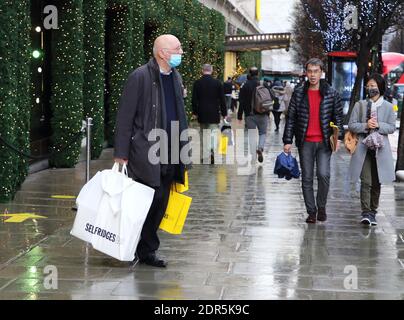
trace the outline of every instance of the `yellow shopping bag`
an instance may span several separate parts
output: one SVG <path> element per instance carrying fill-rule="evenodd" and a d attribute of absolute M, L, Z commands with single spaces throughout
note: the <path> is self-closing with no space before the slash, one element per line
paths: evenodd
<path fill-rule="evenodd" d="M 184 184 L 176 183 L 173 184 L 171 188 L 172 191 L 180 193 L 183 193 L 189 190 L 189 184 L 188 175 L 188 171 L 185 171 L 185 179 Z"/>
<path fill-rule="evenodd" d="M 224 135 L 220 135 L 218 152 L 219 152 L 220 155 L 227 155 L 228 143 L 228 137 Z"/>
<path fill-rule="evenodd" d="M 181 234 L 192 200 L 192 198 L 171 190 L 168 205 L 164 216 L 160 225 L 160 229 L 172 234 Z"/>

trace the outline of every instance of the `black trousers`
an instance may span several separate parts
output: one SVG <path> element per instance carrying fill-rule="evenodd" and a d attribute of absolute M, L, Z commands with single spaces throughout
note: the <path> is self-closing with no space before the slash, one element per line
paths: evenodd
<path fill-rule="evenodd" d="M 153 201 L 142 229 L 141 236 L 136 252 L 139 259 L 145 259 L 148 255 L 153 254 L 157 251 L 160 245 L 160 241 L 157 234 L 159 227 L 166 210 L 168 203 L 170 192 L 170 188 L 174 180 L 175 175 L 176 165 L 162 165 L 160 181 L 160 187 L 154 188 L 155 192 Z"/>
<path fill-rule="evenodd" d="M 361 174 L 361 189 L 360 193 L 362 213 L 373 212 L 375 215 L 379 206 L 379 202 L 381 191 L 381 185 L 379 181 L 377 164 L 375 151 L 368 150 L 364 163 L 363 168 Z"/>
<path fill-rule="evenodd" d="M 280 122 L 281 118 L 282 112 L 272 111 L 272 112 L 274 116 L 275 126 L 276 124 L 276 129 L 279 129 Z"/>

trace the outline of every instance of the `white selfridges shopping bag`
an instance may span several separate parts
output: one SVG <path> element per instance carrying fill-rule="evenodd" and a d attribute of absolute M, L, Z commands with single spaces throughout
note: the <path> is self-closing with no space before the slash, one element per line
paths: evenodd
<path fill-rule="evenodd" d="M 100 204 L 104 193 L 102 187 L 102 172 L 98 172 L 93 178 L 84 185 L 79 194 L 76 200 L 76 202 L 78 209 L 71 233 L 74 236 L 84 241 L 91 243 L 92 237 L 92 233 L 88 231 L 94 226 L 94 225 L 98 210 L 98 204 Z"/>
<path fill-rule="evenodd" d="M 139 241 L 142 228 L 154 197 L 154 189 L 134 181 L 127 176 L 126 165 L 119 173 L 119 165 L 115 164 L 112 170 L 105 170 L 100 173 L 100 178 L 97 178 L 97 174 L 92 180 L 96 178 L 96 182 L 102 191 L 102 197 L 98 196 L 98 188 L 88 188 L 85 195 L 79 195 L 77 202 L 78 208 L 78 214 L 85 210 L 88 217 L 88 221 L 84 227 L 86 232 L 90 234 L 91 243 L 95 249 L 122 261 L 133 261 L 136 248 Z M 90 192 L 95 193 L 95 198 L 91 196 Z M 73 236 L 75 234 L 72 229 Z"/>

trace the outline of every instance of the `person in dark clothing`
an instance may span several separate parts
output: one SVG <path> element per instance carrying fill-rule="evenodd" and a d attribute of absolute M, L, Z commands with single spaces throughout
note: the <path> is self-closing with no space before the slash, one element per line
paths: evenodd
<path fill-rule="evenodd" d="M 228 110 L 234 111 L 232 107 L 232 97 L 233 87 L 233 82 L 231 77 L 228 77 L 228 79 L 223 85 L 226 102 L 227 111 Z"/>
<path fill-rule="evenodd" d="M 265 113 L 258 113 L 252 109 L 252 99 L 256 89 L 259 84 L 258 74 L 258 70 L 256 67 L 252 67 L 249 72 L 249 78 L 240 90 L 239 100 L 240 104 L 237 117 L 240 123 L 244 115 L 247 129 L 254 130 L 258 128 L 259 136 L 258 147 L 254 135 L 249 134 L 249 142 L 250 152 L 252 156 L 252 163 L 255 163 L 257 156 L 260 163 L 264 162 L 263 155 L 266 138 L 267 130 L 269 119 L 269 112 Z"/>
<path fill-rule="evenodd" d="M 128 176 L 137 181 L 155 189 L 154 198 L 142 229 L 141 236 L 134 259 L 134 266 L 138 262 L 157 267 L 166 267 L 166 262 L 155 254 L 159 247 L 160 243 L 157 233 L 168 204 L 171 185 L 175 182 L 183 184 L 185 180 L 185 165 L 189 164 L 188 159 L 185 164 L 179 154 L 189 142 L 180 140 L 178 136 L 188 128 L 183 97 L 184 92 L 181 77 L 176 68 L 181 62 L 182 50 L 180 41 L 172 35 L 163 35 L 156 39 L 153 50 L 154 56 L 147 64 L 135 70 L 129 77 L 125 85 L 118 110 L 115 135 L 114 161 L 121 164 L 128 164 Z M 168 133 L 168 144 L 159 140 L 160 153 L 169 150 L 167 157 L 161 156 L 160 162 L 156 164 L 151 162 L 148 156 L 150 147 L 154 146 L 154 142 L 148 140 L 149 134 L 155 129 L 161 129 Z M 172 140 L 179 141 L 179 146 L 178 154 L 174 154 L 176 162 L 180 158 L 179 163 L 170 162 L 171 148 L 171 138 L 173 134 L 179 135 Z M 179 132 L 171 131 L 171 125 L 176 121 L 179 125 Z M 162 158 L 169 158 L 168 163 Z"/>
<path fill-rule="evenodd" d="M 321 221 L 327 221 L 326 207 L 330 181 L 330 162 L 332 151 L 330 143 L 330 138 L 333 132 L 329 122 L 332 122 L 339 127 L 340 132 L 339 139 L 343 140 L 343 106 L 339 94 L 329 85 L 324 80 L 320 80 L 324 67 L 320 59 L 315 58 L 309 60 L 306 65 L 306 69 L 309 81 L 302 86 L 295 89 L 289 106 L 283 138 L 285 153 L 290 153 L 292 148 L 293 138 L 294 137 L 299 153 L 302 172 L 302 189 L 308 216 L 306 223 L 316 223 L 316 220 Z M 314 169 L 315 163 L 317 167 L 318 190 L 317 195 L 317 201 L 315 200 L 313 187 Z M 341 142 L 338 141 L 337 151 Z"/>
<path fill-rule="evenodd" d="M 279 132 L 279 128 L 282 114 L 285 110 L 285 105 L 283 100 L 285 95 L 285 90 L 280 81 L 275 81 L 275 82 L 270 89 L 270 93 L 273 100 L 274 101 L 272 113 L 273 113 L 275 125 L 276 127 L 275 132 Z"/>
<path fill-rule="evenodd" d="M 202 69 L 203 75 L 199 80 L 195 81 L 193 88 L 192 99 L 192 108 L 194 117 L 196 117 L 200 125 L 201 131 L 201 139 L 203 136 L 202 160 L 204 164 L 210 155 L 210 162 L 214 164 L 214 155 L 216 147 L 214 144 L 214 132 L 212 131 L 218 130 L 222 115 L 223 118 L 227 117 L 227 111 L 223 86 L 220 81 L 212 77 L 213 68 L 210 64 L 205 64 Z M 211 131 L 206 135 L 206 130 Z M 202 134 L 205 130 L 205 135 Z M 209 141 L 209 136 L 210 138 L 210 144 Z"/>

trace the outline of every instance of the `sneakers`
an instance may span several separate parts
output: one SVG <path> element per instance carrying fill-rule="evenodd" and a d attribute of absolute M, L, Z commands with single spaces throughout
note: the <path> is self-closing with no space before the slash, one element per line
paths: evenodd
<path fill-rule="evenodd" d="M 258 149 L 257 152 L 258 158 L 258 162 L 263 163 L 263 151 L 262 149 Z"/>
<path fill-rule="evenodd" d="M 362 212 L 362 217 L 360 223 L 364 225 L 371 226 L 376 226 L 377 224 L 376 217 L 375 213 L 371 212 L 364 212 L 363 214 Z"/>
<path fill-rule="evenodd" d="M 321 222 L 325 222 L 327 219 L 326 209 L 324 208 L 319 208 L 318 211 L 317 220 Z"/>
<path fill-rule="evenodd" d="M 375 213 L 371 212 L 370 214 L 369 212 L 369 218 L 372 226 L 377 226 L 376 216 Z"/>

